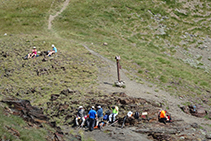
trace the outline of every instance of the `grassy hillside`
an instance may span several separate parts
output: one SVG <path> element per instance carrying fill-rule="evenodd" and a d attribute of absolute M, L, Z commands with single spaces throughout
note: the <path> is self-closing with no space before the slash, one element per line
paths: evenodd
<path fill-rule="evenodd" d="M 211 0 L 201 0 L 200 2 L 168 0 L 157 0 L 151 1 L 135 0 L 131 1 L 125 0 L 89 0 L 83 1 L 75 0 L 71 0 L 68 6 L 53 22 L 52 30 L 47 29 L 49 15 L 53 15 L 60 10 L 65 0 L 36 0 L 32 1 L 26 0 L 0 0 L 0 78 L 0 99 L 7 97 L 16 97 L 22 99 L 27 99 L 31 101 L 32 105 L 40 106 L 47 110 L 46 102 L 48 102 L 51 94 L 57 94 L 67 88 L 78 91 L 80 96 L 84 96 L 89 92 L 95 90 L 98 67 L 103 64 L 99 59 L 89 53 L 81 44 L 85 44 L 91 49 L 112 60 L 117 55 L 121 55 L 121 65 L 130 72 L 129 77 L 140 83 L 144 83 L 144 80 L 150 81 L 162 89 L 166 90 L 176 97 L 183 96 L 187 101 L 191 101 L 202 104 L 204 99 L 208 100 L 207 105 L 211 105 L 210 93 L 211 91 L 211 81 L 210 70 L 211 60 L 209 56 L 210 50 L 210 38 Z M 58 50 L 57 54 L 50 57 L 43 61 L 43 56 L 33 59 L 25 60 L 21 59 L 30 52 L 33 46 L 36 46 L 38 51 L 46 51 L 51 49 L 51 44 L 55 44 Z M 15 138 L 8 133 L 4 133 L 5 128 L 1 128 L 0 135 L 2 138 L 5 134 L 11 141 Z M 11 117 L 10 122 L 17 128 L 22 121 L 13 124 L 12 120 L 21 120 Z M 6 123 L 5 116 L 0 116 L 1 123 Z M 77 100 L 79 96 L 72 96 L 71 98 Z M 47 135 L 44 131 L 43 138 Z"/>
<path fill-rule="evenodd" d="M 180 2 L 173 0 L 143 1 L 137 0 L 133 1 L 119 0 L 107 0 L 105 1 L 101 0 L 95 1 L 91 0 L 84 2 L 80 2 L 77 0 L 73 0 L 68 7 L 54 22 L 54 30 L 64 38 L 69 38 L 86 43 L 90 48 L 111 59 L 113 59 L 115 55 L 120 55 L 122 59 L 121 61 L 121 65 L 137 75 L 136 79 L 142 83 L 142 78 L 157 84 L 171 92 L 174 95 L 183 95 L 192 99 L 192 97 L 198 97 L 205 98 L 210 92 L 210 66 L 209 55 L 200 55 L 200 51 L 198 54 L 191 54 L 190 52 L 201 47 L 204 47 L 206 42 L 206 38 L 210 36 L 210 28 L 209 24 L 211 15 L 210 1 L 204 0 L 200 2 L 182 1 Z M 109 44 L 106 46 L 102 45 L 105 42 Z M 130 79 L 134 79 L 132 75 Z"/>
<path fill-rule="evenodd" d="M 9 97 L 15 97 L 21 99 L 27 99 L 31 101 L 32 105 L 46 108 L 46 102 L 48 102 L 51 94 L 57 94 L 66 89 L 71 89 L 75 91 L 80 91 L 81 96 L 90 89 L 93 90 L 96 84 L 97 72 L 97 66 L 98 62 L 94 55 L 93 56 L 76 42 L 73 40 L 66 39 L 59 37 L 53 32 L 47 30 L 48 20 L 50 14 L 55 14 L 63 5 L 64 0 L 56 1 L 49 1 L 51 0 L 43 1 L 42 0 L 30 1 L 26 0 L 22 1 L 17 0 L 13 1 L 0 1 L 0 23 L 1 21 L 0 30 L 0 49 L 1 47 L 0 56 L 0 100 Z M 45 140 L 47 135 L 47 130 L 43 129 L 34 131 L 34 129 L 26 129 L 21 125 L 19 128 L 19 121 L 24 122 L 19 118 L 9 118 L 2 115 L 0 118 L 2 127 L 0 130 L 0 135 L 1 139 L 9 139 L 13 140 L 17 139 L 26 140 Z M 51 44 L 55 44 L 58 50 L 57 54 L 47 58 L 47 60 L 43 61 L 44 56 L 41 56 L 34 59 L 24 60 L 22 58 L 31 52 L 33 46 L 36 46 L 39 52 L 51 50 Z M 7 126 L 12 127 L 20 133 L 20 137 L 16 137 L 5 128 L 5 123 Z M 0 105 L 0 111 L 2 114 L 2 109 Z"/>

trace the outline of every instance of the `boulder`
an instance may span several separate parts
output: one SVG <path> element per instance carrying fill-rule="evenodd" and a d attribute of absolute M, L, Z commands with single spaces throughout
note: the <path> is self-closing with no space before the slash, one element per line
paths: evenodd
<path fill-rule="evenodd" d="M 205 108 L 200 105 L 197 105 L 196 108 L 196 112 L 190 113 L 194 116 L 199 117 L 204 117 L 207 113 L 205 109 L 203 109 Z"/>
<path fill-rule="evenodd" d="M 183 107 L 179 107 L 187 114 L 191 113 L 190 112 L 189 107 L 187 106 L 181 106 Z"/>

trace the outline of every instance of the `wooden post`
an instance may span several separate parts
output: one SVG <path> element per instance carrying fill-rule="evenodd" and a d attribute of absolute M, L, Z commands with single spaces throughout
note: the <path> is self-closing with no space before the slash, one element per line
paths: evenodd
<path fill-rule="evenodd" d="M 120 67 L 119 60 L 120 60 L 120 56 L 116 56 L 115 58 L 117 62 L 117 70 L 118 82 L 120 82 L 120 75 L 119 71 Z"/>

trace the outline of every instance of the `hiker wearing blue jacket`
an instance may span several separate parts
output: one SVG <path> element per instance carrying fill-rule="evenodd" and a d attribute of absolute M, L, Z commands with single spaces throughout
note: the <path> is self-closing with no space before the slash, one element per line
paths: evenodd
<path fill-rule="evenodd" d="M 97 122 L 97 126 L 99 122 L 103 120 L 103 110 L 100 105 L 98 106 L 97 107 L 98 111 L 97 109 L 97 118 L 98 116 Z"/>
<path fill-rule="evenodd" d="M 52 46 L 52 50 L 48 52 L 48 56 L 50 56 L 55 53 L 57 53 L 57 49 L 53 43 Z"/>
<path fill-rule="evenodd" d="M 92 107 L 88 114 L 89 116 L 90 123 L 89 126 L 89 130 L 92 131 L 93 131 L 95 124 L 95 119 L 97 119 L 97 113 L 94 109 L 96 108 L 93 106 Z"/>

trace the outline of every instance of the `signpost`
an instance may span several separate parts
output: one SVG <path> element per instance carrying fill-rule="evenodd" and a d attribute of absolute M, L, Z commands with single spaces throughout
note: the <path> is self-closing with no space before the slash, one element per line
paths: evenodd
<path fill-rule="evenodd" d="M 125 82 L 120 80 L 120 68 L 121 70 L 120 59 L 121 59 L 120 56 L 115 56 L 115 57 L 117 64 L 117 73 L 118 81 L 116 82 L 115 83 L 116 86 L 121 87 L 125 87 Z"/>
<path fill-rule="evenodd" d="M 120 82 L 120 75 L 119 70 L 121 67 L 119 61 L 120 63 L 120 56 L 116 56 L 115 58 L 117 63 L 117 70 L 118 82 Z"/>

